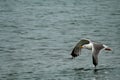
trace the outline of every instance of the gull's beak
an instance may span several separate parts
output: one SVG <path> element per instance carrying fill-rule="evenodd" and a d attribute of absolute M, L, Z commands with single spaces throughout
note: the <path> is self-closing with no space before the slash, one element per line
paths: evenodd
<path fill-rule="evenodd" d="M 83 46 L 80 46 L 80 48 L 83 48 Z"/>

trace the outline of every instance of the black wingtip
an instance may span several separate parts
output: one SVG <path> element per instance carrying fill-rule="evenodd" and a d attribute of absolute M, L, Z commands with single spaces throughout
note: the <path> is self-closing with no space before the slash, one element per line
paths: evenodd
<path fill-rule="evenodd" d="M 71 56 L 74 58 L 78 56 L 77 54 L 73 53 L 71 53 Z"/>
<path fill-rule="evenodd" d="M 78 56 L 80 55 L 78 54 L 80 53 L 76 52 L 75 48 L 74 48 L 71 54 L 72 57 L 74 58 Z"/>
<path fill-rule="evenodd" d="M 94 57 L 93 55 L 92 57 L 94 66 L 96 67 L 98 64 L 98 63 Z"/>

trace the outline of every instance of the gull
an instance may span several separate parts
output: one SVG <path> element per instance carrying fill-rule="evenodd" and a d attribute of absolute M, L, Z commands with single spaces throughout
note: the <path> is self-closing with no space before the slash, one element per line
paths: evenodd
<path fill-rule="evenodd" d="M 92 57 L 93 65 L 96 67 L 98 64 L 98 56 L 99 52 L 103 49 L 109 51 L 111 51 L 111 48 L 110 48 L 104 44 L 103 44 L 89 40 L 90 39 L 81 39 L 76 45 L 73 49 L 71 54 L 73 59 L 74 58 L 80 55 L 78 54 L 81 54 L 81 50 L 83 49 L 87 49 L 92 51 Z"/>

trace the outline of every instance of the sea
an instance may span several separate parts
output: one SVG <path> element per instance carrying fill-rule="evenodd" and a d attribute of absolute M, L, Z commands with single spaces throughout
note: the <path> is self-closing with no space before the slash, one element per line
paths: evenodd
<path fill-rule="evenodd" d="M 0 80 L 120 80 L 120 0 L 0 0 Z M 76 57 L 75 59 L 71 59 L 71 53 L 75 45 L 83 38 L 92 40 L 106 45 L 110 47 L 112 51 L 101 50 L 98 57 L 99 62 L 95 70 L 92 62 L 92 55 L 90 50 L 83 49 L 80 56 Z"/>

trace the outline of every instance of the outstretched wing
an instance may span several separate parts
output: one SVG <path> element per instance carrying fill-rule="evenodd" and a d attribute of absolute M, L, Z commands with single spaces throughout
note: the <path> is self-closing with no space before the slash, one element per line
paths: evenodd
<path fill-rule="evenodd" d="M 71 54 L 73 58 L 74 57 L 80 56 L 79 55 L 81 52 L 81 48 L 82 50 L 81 46 L 83 46 L 85 44 L 89 44 L 89 40 L 83 39 L 79 41 L 73 49 Z"/>
<path fill-rule="evenodd" d="M 72 51 L 71 55 L 74 57 L 80 56 L 79 55 L 81 51 L 81 48 L 77 46 L 75 47 L 74 48 Z"/>
<path fill-rule="evenodd" d="M 96 66 L 98 63 L 98 55 L 100 51 L 100 50 L 104 48 L 103 45 L 104 44 L 94 43 L 93 42 L 92 53 L 93 64 Z"/>

